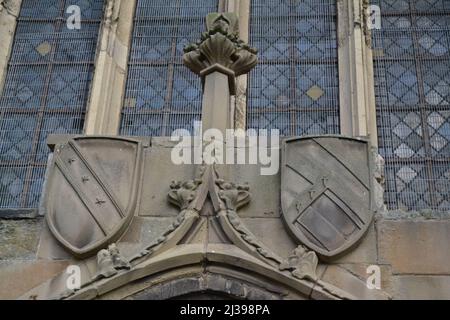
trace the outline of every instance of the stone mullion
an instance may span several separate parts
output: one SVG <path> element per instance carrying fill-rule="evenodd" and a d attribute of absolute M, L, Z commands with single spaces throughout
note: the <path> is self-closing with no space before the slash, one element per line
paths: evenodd
<path fill-rule="evenodd" d="M 19 16 L 22 0 L 0 0 L 0 93 L 2 95 L 4 87 L 8 70 L 8 65 L 11 57 L 14 40 L 16 31 L 17 21 Z M 6 110 L 4 109 L 0 109 L 0 123 L 4 118 Z"/>
<path fill-rule="evenodd" d="M 12 50 L 17 22 L 20 11 L 22 0 L 0 0 L 0 68 L 0 91 L 2 93 L 5 82 L 8 66 Z"/>
<path fill-rule="evenodd" d="M 106 0 L 105 10 L 100 31 L 95 67 L 94 78 L 92 84 L 90 97 L 87 110 L 85 128 L 84 132 L 88 135 L 118 135 L 120 126 L 121 116 L 126 86 L 128 63 L 128 58 L 130 53 L 135 11 L 137 0 Z"/>
<path fill-rule="evenodd" d="M 219 0 L 218 3 L 218 12 L 227 12 L 228 10 L 228 5 L 229 1 L 227 0 Z"/>
<path fill-rule="evenodd" d="M 236 95 L 231 97 L 231 106 L 234 107 L 234 125 L 236 129 L 246 129 L 247 113 L 247 99 L 248 79 L 248 75 L 246 74 L 236 78 Z M 232 12 L 236 13 L 239 19 L 240 38 L 247 43 L 249 42 L 250 22 L 250 10 L 251 0 L 220 0 L 219 4 L 219 8 L 223 1 L 228 12 Z"/>
<path fill-rule="evenodd" d="M 364 62 L 363 65 L 365 69 L 364 72 L 365 103 L 367 118 L 367 129 L 370 140 L 373 147 L 378 147 L 378 137 L 377 116 L 375 91 L 374 69 L 372 47 L 372 34 L 369 28 L 369 11 L 370 0 L 362 0 L 361 6 L 363 21 L 363 31 L 362 38 L 363 47 L 362 53 Z"/>
<path fill-rule="evenodd" d="M 341 134 L 353 137 L 369 137 L 373 147 L 378 147 L 378 138 L 376 122 L 376 114 L 372 55 L 371 44 L 371 37 L 368 25 L 367 8 L 368 4 L 368 0 L 337 0 L 338 22 L 338 46 L 339 68 L 340 102 Z"/>
<path fill-rule="evenodd" d="M 213 129 L 221 131 L 224 136 L 227 129 L 235 129 L 235 124 L 230 101 L 231 95 L 236 95 L 236 77 L 250 72 L 256 65 L 258 60 L 255 49 L 243 44 L 242 39 L 238 39 L 236 35 L 239 31 L 239 27 L 237 14 L 233 13 L 212 13 L 207 16 L 207 23 L 208 33 L 204 33 L 202 39 L 185 47 L 185 53 L 183 57 L 184 64 L 193 72 L 202 78 L 204 85 L 204 89 L 202 109 L 202 122 L 204 130 Z M 236 56 L 236 60 L 231 58 Z"/>

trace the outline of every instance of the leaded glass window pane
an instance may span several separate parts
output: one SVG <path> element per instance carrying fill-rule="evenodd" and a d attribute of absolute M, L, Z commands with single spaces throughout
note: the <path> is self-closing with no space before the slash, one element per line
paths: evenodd
<path fill-rule="evenodd" d="M 48 149 L 46 144 L 48 134 L 77 134 L 82 132 L 87 99 L 92 73 L 98 34 L 103 8 L 103 0 L 23 0 L 11 56 L 3 90 L 0 96 L 0 208 L 11 208 L 30 209 L 38 207 L 47 161 Z M 69 30 L 66 23 L 67 16 L 66 9 L 72 5 L 78 5 L 81 10 L 81 29 Z"/>
<path fill-rule="evenodd" d="M 251 4 L 250 43 L 259 50 L 260 63 L 250 74 L 248 93 L 248 127 L 259 129 L 280 129 L 282 135 L 287 136 L 319 134 L 334 134 L 340 132 L 339 115 L 339 87 L 336 30 L 337 14 L 335 0 L 252 0 Z"/>
<path fill-rule="evenodd" d="M 372 4 L 380 6 L 382 14 L 382 29 L 373 31 L 373 47 L 380 153 L 386 158 L 387 172 L 386 199 L 390 209 L 417 210 L 425 209 L 450 210 L 450 50 L 450 0 L 373 0 Z"/>
<path fill-rule="evenodd" d="M 200 78 L 183 65 L 182 58 L 184 46 L 197 39 L 205 29 L 205 17 L 208 13 L 217 11 L 218 5 L 218 0 L 138 0 L 135 18 L 131 54 L 129 64 L 128 77 L 121 124 L 121 134 L 136 136 L 170 136 L 175 129 L 187 129 L 191 128 L 195 120 L 200 120 L 201 112 L 202 89 Z"/>

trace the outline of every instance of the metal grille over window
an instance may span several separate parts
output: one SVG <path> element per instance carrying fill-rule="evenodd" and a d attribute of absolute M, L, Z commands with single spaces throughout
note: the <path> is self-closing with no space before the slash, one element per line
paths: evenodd
<path fill-rule="evenodd" d="M 202 92 L 201 83 L 198 77 L 182 64 L 183 47 L 195 40 L 205 27 L 205 17 L 208 13 L 217 11 L 218 5 L 218 0 L 138 0 L 135 21 L 126 92 L 123 110 L 121 128 L 121 134 L 133 136 L 170 136 L 175 129 L 191 129 L 195 120 L 200 120 Z"/>
<path fill-rule="evenodd" d="M 337 14 L 335 0 L 252 0 L 251 5 L 251 45 L 259 49 L 260 63 L 250 75 L 248 105 L 248 127 L 259 129 L 279 129 L 282 135 L 287 136 L 340 133 L 339 116 L 339 89 L 336 31 Z"/>
<path fill-rule="evenodd" d="M 416 210 L 430 209 L 437 210 L 450 210 L 450 21 L 450 0 L 412 0 L 408 1 L 378 0 L 371 3 L 380 6 L 382 15 L 382 29 L 373 31 L 374 43 L 374 57 L 380 152 L 385 157 L 387 166 L 387 192 L 386 197 L 390 209 Z"/>
<path fill-rule="evenodd" d="M 37 207 L 43 183 L 49 150 L 45 144 L 48 134 L 77 134 L 82 132 L 86 103 L 92 72 L 99 27 L 102 15 L 103 0 L 23 0 L 22 6 L 4 88 L 0 98 L 0 208 L 9 208 L 32 209 Z M 69 30 L 66 19 L 71 16 L 73 11 L 66 13 L 67 8 L 72 5 L 79 6 L 81 14 L 81 30 L 74 24 Z"/>

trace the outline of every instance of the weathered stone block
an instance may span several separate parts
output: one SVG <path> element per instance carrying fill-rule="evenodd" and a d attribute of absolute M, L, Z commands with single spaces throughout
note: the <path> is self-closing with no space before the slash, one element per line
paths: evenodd
<path fill-rule="evenodd" d="M 136 223 L 141 223 L 140 243 L 147 245 L 151 243 L 160 237 L 164 233 L 168 230 L 175 220 L 176 219 L 172 217 L 166 218 L 152 217 L 147 218 L 142 218 Z"/>
<path fill-rule="evenodd" d="M 133 217 L 129 227 L 120 240 L 121 242 L 130 243 L 138 243 L 140 240 L 140 236 L 142 231 L 142 227 L 144 220 L 144 218 L 138 217 Z"/>
<path fill-rule="evenodd" d="M 35 259 L 43 222 L 41 218 L 25 220 L 0 220 L 0 260 L 31 260 Z"/>
<path fill-rule="evenodd" d="M 393 274 L 426 274 L 435 275 L 450 274 L 450 251 L 447 244 L 450 243 L 450 221 L 399 221 L 383 220 L 378 222 L 379 256 L 379 262 L 382 264 L 392 264 Z"/>
<path fill-rule="evenodd" d="M 383 292 L 378 290 L 370 290 L 367 285 L 367 282 L 361 279 L 349 271 L 339 266 L 331 265 L 327 267 L 321 280 L 329 283 L 347 292 L 352 295 L 358 299 L 363 300 L 385 300 L 390 298 L 390 296 Z"/>
<path fill-rule="evenodd" d="M 281 219 L 265 218 L 246 218 L 242 219 L 247 228 L 270 249 L 274 252 L 283 257 L 287 258 L 293 251 L 297 246 L 294 241 L 289 235 L 288 232 Z"/>
<path fill-rule="evenodd" d="M 252 196 L 252 200 L 250 205 L 243 208 L 239 211 L 239 216 L 247 218 L 273 218 L 280 217 L 280 175 L 265 176 L 261 175 L 261 166 L 257 165 L 237 165 L 232 168 L 231 180 L 239 184 L 243 184 L 248 183 L 250 187 L 250 192 Z"/>
<path fill-rule="evenodd" d="M 130 226 L 124 235 L 120 240 L 121 243 L 134 243 L 149 244 L 155 240 L 168 230 L 171 225 L 176 219 L 173 217 L 164 218 L 162 217 L 134 217 Z"/>
<path fill-rule="evenodd" d="M 344 264 L 338 265 L 345 269 L 363 281 L 366 282 L 373 273 L 368 273 L 369 267 L 374 266 L 379 266 L 381 274 L 381 288 L 380 290 L 392 296 L 393 292 L 392 275 L 392 270 L 390 266 L 386 265 L 367 264 L 361 263 L 357 263 L 353 264 Z"/>
<path fill-rule="evenodd" d="M 392 281 L 394 285 L 394 299 L 403 300 L 407 300 L 411 299 L 416 300 L 446 300 L 450 299 L 450 276 L 395 276 Z"/>
<path fill-rule="evenodd" d="M 151 216 L 160 217 L 177 216 L 179 213 L 179 209 L 169 204 L 168 199 L 168 195 L 172 181 L 181 181 L 190 180 L 195 177 L 195 166 L 191 165 L 182 165 L 178 166 L 174 165 L 171 159 L 172 148 L 174 144 L 167 139 L 152 139 L 152 147 L 146 151 L 144 163 L 144 171 L 143 182 L 144 186 L 141 197 L 139 213 L 140 216 Z"/>
<path fill-rule="evenodd" d="M 0 299 L 16 299 L 30 290 L 63 271 L 70 263 L 66 261 L 50 262 L 50 261 L 22 262 L 0 262 Z"/>

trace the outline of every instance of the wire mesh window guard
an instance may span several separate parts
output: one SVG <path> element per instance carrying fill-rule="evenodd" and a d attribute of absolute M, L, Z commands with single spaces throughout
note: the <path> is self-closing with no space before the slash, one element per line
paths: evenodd
<path fill-rule="evenodd" d="M 30 209 L 37 208 L 46 168 L 48 151 L 45 140 L 49 134 L 77 134 L 82 132 L 86 104 L 92 72 L 98 34 L 103 8 L 103 0 L 23 0 L 5 83 L 0 99 L 0 209 Z M 81 10 L 81 29 L 69 30 L 66 20 L 70 15 L 65 12 L 69 5 L 78 5 Z"/>
<path fill-rule="evenodd" d="M 390 209 L 417 210 L 427 209 L 440 210 L 450 210 L 450 21 L 450 0 L 372 0 L 372 4 L 381 7 L 382 29 L 373 31 L 373 45 L 380 152 L 386 159 L 387 171 L 386 198 Z"/>
<path fill-rule="evenodd" d="M 339 88 L 336 31 L 337 12 L 335 0 L 251 0 L 250 43 L 259 50 L 260 63 L 252 72 L 249 79 L 247 124 L 249 128 L 262 129 L 280 129 L 281 135 L 288 136 L 319 134 L 335 134 L 340 132 L 339 113 Z"/>
<path fill-rule="evenodd" d="M 175 129 L 191 129 L 195 120 L 200 120 L 202 93 L 201 82 L 197 76 L 184 66 L 182 61 L 183 49 L 185 45 L 198 39 L 199 35 L 205 30 L 205 17 L 208 13 L 218 11 L 218 0 L 138 0 L 135 17 L 133 37 L 124 105 L 122 114 L 121 135 L 140 136 L 170 136 Z"/>

